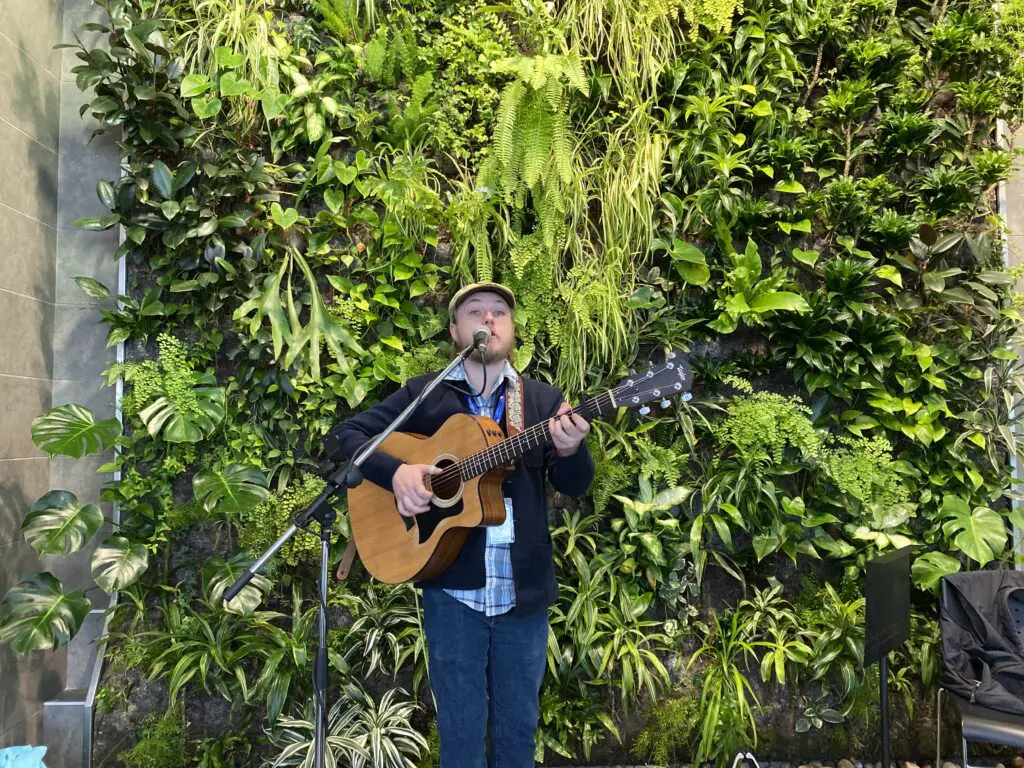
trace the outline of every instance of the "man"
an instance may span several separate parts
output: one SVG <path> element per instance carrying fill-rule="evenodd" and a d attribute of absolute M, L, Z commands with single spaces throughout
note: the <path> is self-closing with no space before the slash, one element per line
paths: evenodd
<path fill-rule="evenodd" d="M 475 329 L 485 325 L 492 334 L 482 358 L 476 351 L 430 394 L 400 429 L 430 436 L 453 414 L 469 412 L 527 428 L 547 420 L 553 444 L 528 450 L 504 481 L 506 523 L 472 530 L 455 562 L 440 577 L 418 584 L 423 590 L 424 623 L 429 657 L 429 674 L 436 704 L 442 768 L 525 768 L 532 765 L 539 714 L 539 691 L 544 674 L 548 631 L 547 609 L 557 597 L 546 505 L 546 477 L 560 493 L 576 496 L 586 491 L 594 477 L 594 463 L 584 442 L 590 424 L 574 414 L 558 390 L 540 382 L 520 378 L 509 359 L 514 346 L 514 296 L 508 288 L 495 283 L 475 283 L 457 292 L 449 304 L 450 332 L 457 350 L 470 346 Z M 439 471 L 428 465 L 408 465 L 378 451 L 361 466 L 365 478 L 394 492 L 400 513 L 410 517 L 428 510 L 431 496 L 424 479 Z M 335 429 L 346 458 L 352 457 L 367 440 L 382 431 L 437 374 L 416 377 L 381 403 Z M 485 748 L 489 725 L 490 759 Z"/>

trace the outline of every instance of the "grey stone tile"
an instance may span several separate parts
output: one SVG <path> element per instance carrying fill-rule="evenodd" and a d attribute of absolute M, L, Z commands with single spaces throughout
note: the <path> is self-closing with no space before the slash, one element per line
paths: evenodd
<path fill-rule="evenodd" d="M 113 475 L 108 473 L 98 474 L 97 470 L 104 464 L 113 459 L 113 452 L 105 454 L 90 455 L 77 459 L 71 457 L 57 456 L 50 463 L 49 486 L 53 489 L 65 490 L 75 494 L 82 503 L 99 503 L 100 491 L 103 485 L 113 479 Z M 109 504 L 103 504 L 105 515 L 111 515 Z"/>
<path fill-rule="evenodd" d="M 10 208 L 0 206 L 0 231 L 5 242 L 14 244 L 10 258 L 0 259 L 0 288 L 35 298 L 42 301 L 53 302 L 55 295 L 55 266 L 58 243 L 58 233 L 56 229 Z"/>
<path fill-rule="evenodd" d="M 36 447 L 31 438 L 31 424 L 34 419 L 50 409 L 52 385 L 49 379 L 33 379 L 0 375 L 0 423 L 4 426 L 0 431 L 0 459 L 11 459 L 47 457 L 45 453 Z"/>
<path fill-rule="evenodd" d="M 114 172 L 111 177 L 118 174 L 116 162 L 120 152 L 117 143 L 119 131 L 111 129 L 93 139 L 92 133 L 101 125 L 88 111 L 83 115 L 79 114 L 80 107 L 90 99 L 79 90 L 73 82 L 63 82 L 60 91 L 60 103 L 59 146 L 62 154 L 98 155 L 115 158 Z"/>
<path fill-rule="evenodd" d="M 91 30 L 81 30 L 81 26 L 88 22 L 98 22 L 106 25 L 109 20 L 105 11 L 100 6 L 93 4 L 91 1 L 85 8 L 66 9 L 63 18 L 63 27 L 62 42 L 77 47 L 62 49 L 61 80 L 74 82 L 76 76 L 71 69 L 84 63 L 76 54 L 81 50 L 76 46 L 80 43 L 88 50 L 99 48 L 108 49 L 108 33 Z"/>
<path fill-rule="evenodd" d="M 56 271 L 54 279 L 54 301 L 59 304 L 91 304 L 113 308 L 114 299 L 103 302 L 97 302 L 86 295 L 73 279 L 82 276 L 97 280 L 108 288 L 113 296 L 117 293 L 118 266 L 112 257 L 118 246 L 118 230 L 116 228 L 105 232 L 96 232 L 68 229 L 57 230 Z"/>
<path fill-rule="evenodd" d="M 58 176 L 60 186 L 58 216 L 58 227 L 62 229 L 71 229 L 77 218 L 107 215 L 111 212 L 98 199 L 96 187 L 99 180 L 117 178 L 119 170 L 118 159 L 114 156 L 90 155 L 71 152 L 62 152 L 60 156 Z"/>
<path fill-rule="evenodd" d="M 90 379 L 55 379 L 52 383 L 52 408 L 69 403 L 76 403 L 89 409 L 97 420 L 112 418 L 114 414 L 114 407 L 115 391 L 114 387 L 107 387 L 103 377 L 98 376 Z M 111 360 L 115 360 L 115 348 L 109 350 Z"/>
<path fill-rule="evenodd" d="M 41 708 L 26 719 L 20 719 L 4 732 L 0 733 L 0 748 L 15 746 L 42 746 L 44 737 L 43 730 L 43 712 Z"/>
<path fill-rule="evenodd" d="M 56 76 L 8 39 L 0 36 L 0 115 L 56 152 L 59 132 L 60 82 Z"/>
<path fill-rule="evenodd" d="M 116 354 L 114 348 L 104 351 L 108 327 L 101 322 L 101 317 L 95 307 L 66 304 L 57 304 L 55 308 L 53 347 L 61 352 L 55 357 L 52 372 L 52 379 L 92 379 L 99 376 Z"/>
<path fill-rule="evenodd" d="M 61 42 L 62 26 L 62 7 L 60 3 L 44 0 L 0 0 L 0 33 L 10 39 L 34 58 L 48 66 L 55 75 L 59 73 L 59 59 L 54 56 L 53 46 Z"/>
<path fill-rule="evenodd" d="M 83 701 L 71 703 L 68 696 L 62 696 L 61 704 L 51 703 L 44 708 L 43 744 L 47 747 L 45 763 L 48 768 L 88 768 L 91 764 L 91 756 L 86 754 L 86 735 L 91 723 Z"/>
<path fill-rule="evenodd" d="M 51 379 L 53 368 L 54 305 L 34 298 L 0 290 L 0 316 L 3 320 L 4 332 L 0 345 L 0 374 Z"/>
<path fill-rule="evenodd" d="M 68 674 L 66 684 L 69 689 L 87 689 L 91 681 L 91 676 L 96 660 L 98 647 L 104 623 L 104 615 L 102 611 L 97 611 L 89 614 L 78 633 L 69 644 L 68 653 Z M 109 598 L 104 598 L 104 607 L 109 603 Z"/>
<path fill-rule="evenodd" d="M 23 539 L 21 524 L 31 505 L 50 490 L 50 460 L 44 456 L 39 458 L 0 461 L 0 545 L 10 544 Z"/>
<path fill-rule="evenodd" d="M 4 120 L 0 120 L 0 166 L 4 171 L 0 176 L 0 202 L 52 226 L 57 225 L 57 186 L 58 156 L 56 152 L 22 132 Z"/>

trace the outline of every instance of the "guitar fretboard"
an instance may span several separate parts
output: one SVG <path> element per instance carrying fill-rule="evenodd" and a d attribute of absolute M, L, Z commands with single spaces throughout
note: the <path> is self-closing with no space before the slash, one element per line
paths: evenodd
<path fill-rule="evenodd" d="M 551 442 L 551 434 L 546 420 L 483 450 L 462 459 L 458 465 L 463 480 L 467 480 L 484 474 L 497 467 L 513 462 L 529 449 Z M 606 392 L 586 402 L 586 412 L 579 407 L 572 409 L 571 413 L 584 416 L 588 421 L 614 408 L 614 398 L 610 392 Z"/>

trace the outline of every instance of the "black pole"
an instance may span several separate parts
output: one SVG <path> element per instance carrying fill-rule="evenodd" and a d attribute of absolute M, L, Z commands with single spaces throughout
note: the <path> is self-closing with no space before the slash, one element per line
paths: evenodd
<path fill-rule="evenodd" d="M 321 562 L 319 592 L 320 597 L 319 616 L 319 641 L 315 664 L 315 677 L 314 681 L 317 710 L 315 768 L 325 768 L 325 745 L 328 732 L 327 727 L 327 648 L 328 626 L 327 614 L 328 584 L 328 574 L 330 558 L 330 538 L 335 515 L 334 508 L 328 504 L 320 521 L 321 549 Z"/>
<path fill-rule="evenodd" d="M 880 694 L 882 741 L 882 768 L 890 768 L 891 764 L 890 755 L 890 729 L 888 695 L 888 653 L 884 653 L 880 659 Z"/>

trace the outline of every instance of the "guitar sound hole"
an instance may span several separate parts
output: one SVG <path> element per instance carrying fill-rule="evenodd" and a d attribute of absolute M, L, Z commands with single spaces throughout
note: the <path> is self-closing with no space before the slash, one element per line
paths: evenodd
<path fill-rule="evenodd" d="M 430 480 L 430 487 L 436 497 L 443 502 L 447 502 L 455 498 L 461 490 L 461 474 L 452 459 L 442 459 L 435 465 L 442 470 L 442 474 L 432 476 Z"/>
<path fill-rule="evenodd" d="M 412 524 L 417 527 L 418 539 L 421 544 L 426 543 L 433 534 L 436 528 L 445 518 L 462 514 L 463 502 L 460 496 L 462 485 L 461 475 L 452 459 L 441 459 L 434 465 L 442 470 L 443 474 L 431 476 L 430 487 L 436 498 L 431 502 L 429 510 L 412 518 L 402 518 L 407 528 L 411 530 Z"/>

